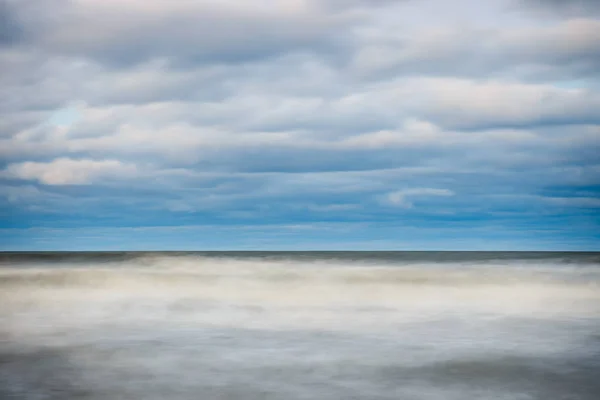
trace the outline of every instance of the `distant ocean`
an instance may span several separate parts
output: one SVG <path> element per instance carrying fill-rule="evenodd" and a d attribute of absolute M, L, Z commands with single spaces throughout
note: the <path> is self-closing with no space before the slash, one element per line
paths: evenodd
<path fill-rule="evenodd" d="M 335 399 L 446 400 L 596 400 L 600 399 L 600 253 L 452 252 L 123 252 L 119 253 L 0 253 L 0 399 L 96 399 L 100 400 L 229 399 L 331 400 Z"/>

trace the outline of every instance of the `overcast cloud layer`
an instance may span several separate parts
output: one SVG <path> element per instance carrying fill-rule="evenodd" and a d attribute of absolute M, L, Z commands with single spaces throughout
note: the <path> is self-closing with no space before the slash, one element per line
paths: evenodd
<path fill-rule="evenodd" d="M 257 0 L 0 0 L 0 156 L 1 248 L 10 249 L 580 249 L 600 250 L 600 6 L 598 1 L 536 0 Z"/>

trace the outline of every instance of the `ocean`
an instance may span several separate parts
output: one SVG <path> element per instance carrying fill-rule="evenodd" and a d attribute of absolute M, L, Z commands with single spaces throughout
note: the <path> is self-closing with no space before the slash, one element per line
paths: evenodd
<path fill-rule="evenodd" d="M 461 400 L 469 399 L 518 400 L 600 400 L 600 253 L 456 252 L 149 252 L 83 253 L 0 253 L 0 399 L 96 399 L 100 400 L 227 399 L 328 399 Z"/>

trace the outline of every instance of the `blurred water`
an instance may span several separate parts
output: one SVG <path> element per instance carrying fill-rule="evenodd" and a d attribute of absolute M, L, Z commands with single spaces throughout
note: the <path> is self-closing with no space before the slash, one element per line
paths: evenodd
<path fill-rule="evenodd" d="M 3 254 L 0 258 L 0 399 L 424 399 L 600 399 L 600 257 L 593 253 L 348 253 L 135 253 Z"/>

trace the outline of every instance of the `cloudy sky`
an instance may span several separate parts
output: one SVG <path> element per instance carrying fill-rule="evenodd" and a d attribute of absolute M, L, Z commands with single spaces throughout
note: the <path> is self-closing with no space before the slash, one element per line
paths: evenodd
<path fill-rule="evenodd" d="M 591 0 L 0 0 L 0 248 L 7 249 L 477 249 L 600 250 L 600 1 Z"/>

